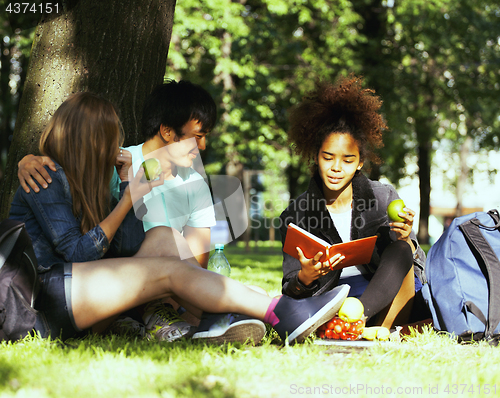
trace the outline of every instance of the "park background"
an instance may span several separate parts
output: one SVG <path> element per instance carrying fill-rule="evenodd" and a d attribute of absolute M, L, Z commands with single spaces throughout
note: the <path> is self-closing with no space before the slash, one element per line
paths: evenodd
<path fill-rule="evenodd" d="M 30 12 L 7 12 L 9 1 L 3 0 L 0 17 L 1 72 L 0 79 L 0 140 L 1 214 L 5 218 L 17 181 L 17 161 L 27 153 L 37 153 L 37 139 L 53 110 L 72 92 L 89 89 L 109 97 L 119 106 L 129 145 L 141 142 L 138 126 L 142 101 L 152 87 L 167 78 L 188 79 L 205 87 L 218 102 L 219 122 L 208 138 L 208 146 L 201 156 L 207 174 L 237 176 L 244 186 L 251 227 L 240 239 L 264 240 L 280 238 L 272 226 L 280 226 L 277 218 L 290 200 L 306 189 L 309 175 L 308 167 L 293 153 L 286 136 L 288 111 L 320 80 L 332 81 L 339 75 L 353 73 L 364 76 L 367 87 L 374 88 L 384 101 L 383 111 L 389 127 L 380 154 L 383 164 L 364 168 L 370 177 L 395 185 L 408 206 L 416 211 L 420 221 L 414 227 L 422 244 L 432 244 L 452 217 L 478 210 L 500 209 L 500 178 L 498 174 L 500 138 L 500 6 L 496 1 L 472 0 L 352 0 L 268 0 L 146 1 L 87 1 L 31 2 L 52 6 L 51 13 Z"/>
<path fill-rule="evenodd" d="M 420 243 L 433 242 L 446 218 L 476 209 L 500 208 L 499 180 L 500 6 L 497 1 L 469 0 L 204 0 L 79 0 L 51 1 L 60 11 L 42 15 L 5 13 L 9 0 L 0 0 L 0 128 L 1 178 L 0 217 L 6 217 L 12 194 L 17 187 L 17 163 L 26 153 L 36 153 L 38 137 L 50 116 L 69 93 L 88 89 L 110 98 L 119 107 L 128 144 L 141 142 L 138 125 L 142 101 L 163 78 L 188 79 L 205 87 L 215 98 L 220 111 L 218 125 L 211 134 L 202 158 L 207 174 L 237 176 L 244 186 L 253 222 L 275 220 L 288 201 L 306 188 L 308 177 L 307 165 L 302 164 L 286 142 L 287 113 L 313 86 L 317 79 L 334 80 L 339 74 L 360 73 L 385 101 L 383 110 L 389 126 L 380 155 L 385 161 L 380 167 L 372 166 L 369 176 L 396 185 L 405 202 L 421 214 L 418 230 Z M 403 344 L 357 351 L 315 345 L 312 340 L 293 347 L 285 346 L 271 330 L 258 347 L 235 344 L 208 346 L 190 341 L 166 343 L 112 336 L 96 336 L 64 342 L 34 338 L 0 345 L 0 397 L 264 397 L 349 395 L 354 396 L 492 397 L 500 391 L 499 350 L 484 343 L 464 345 L 430 330 L 409 337 Z M 281 251 L 278 244 L 251 244 L 252 252 L 245 252 L 245 241 L 227 248 L 233 278 L 279 293 L 281 278 Z M 252 239 L 267 240 L 272 229 L 249 229 Z"/>

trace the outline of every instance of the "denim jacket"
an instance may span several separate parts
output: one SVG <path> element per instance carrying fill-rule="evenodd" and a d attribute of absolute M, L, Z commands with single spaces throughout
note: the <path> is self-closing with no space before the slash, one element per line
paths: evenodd
<path fill-rule="evenodd" d="M 27 194 L 20 186 L 14 197 L 10 211 L 9 218 L 24 222 L 27 231 L 31 239 L 37 260 L 39 272 L 44 272 L 50 269 L 55 263 L 68 262 L 84 262 L 96 260 L 106 257 L 115 257 L 133 255 L 138 249 L 144 238 L 144 232 L 141 221 L 136 218 L 132 210 L 127 215 L 119 228 L 110 244 L 101 227 L 97 225 L 85 234 L 80 232 L 80 217 L 74 217 L 72 206 L 72 197 L 68 181 L 62 167 L 57 164 L 55 172 L 46 167 L 52 181 L 46 189 L 41 188 L 37 194 L 32 190 Z M 128 183 L 120 183 L 120 199 L 123 193 Z M 117 201 L 113 200 L 110 207 L 115 207 Z"/>
<path fill-rule="evenodd" d="M 358 171 L 352 181 L 353 191 L 353 198 L 351 228 L 351 240 L 377 235 L 376 247 L 369 264 L 364 265 L 368 272 L 373 274 L 380 263 L 380 256 L 388 244 L 396 240 L 396 234 L 390 228 L 386 208 L 391 201 L 399 198 L 394 187 L 370 180 Z M 280 233 L 284 244 L 288 224 L 292 222 L 331 244 L 340 243 L 342 241 L 326 207 L 326 202 L 322 190 L 322 182 L 317 172 L 311 179 L 308 190 L 290 203 L 280 216 Z M 282 293 L 297 298 L 319 295 L 335 287 L 338 283 L 341 271 L 335 270 L 321 277 L 308 286 L 304 286 L 297 277 L 301 267 L 299 260 L 283 252 L 283 266 Z M 412 230 L 410 236 L 416 248 L 414 255 L 414 269 L 416 277 L 423 283 L 425 279 L 424 269 L 425 265 L 425 254 L 418 244 L 416 237 Z"/>

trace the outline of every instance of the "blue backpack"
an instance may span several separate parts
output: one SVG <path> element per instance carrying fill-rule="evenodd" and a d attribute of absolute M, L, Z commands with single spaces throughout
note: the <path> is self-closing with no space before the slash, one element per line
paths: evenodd
<path fill-rule="evenodd" d="M 488 212 L 478 212 L 456 218 L 430 250 L 427 257 L 426 268 L 427 283 L 422 287 L 422 294 L 431 312 L 435 328 L 452 333 L 461 341 L 479 340 L 484 339 L 495 345 L 499 343 L 500 331 L 500 217 L 497 209 Z"/>

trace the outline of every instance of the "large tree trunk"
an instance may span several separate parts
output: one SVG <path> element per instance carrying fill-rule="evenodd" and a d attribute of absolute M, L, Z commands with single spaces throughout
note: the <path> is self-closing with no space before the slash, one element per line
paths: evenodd
<path fill-rule="evenodd" d="M 418 145 L 418 168 L 420 199 L 420 213 L 418 233 L 418 240 L 420 244 L 429 244 L 429 225 L 430 207 L 431 177 L 431 158 L 432 144 L 429 136 L 429 132 L 432 127 L 424 118 L 416 119 L 416 129 Z"/>
<path fill-rule="evenodd" d="M 465 139 L 461 146 L 460 151 L 460 173 L 457 179 L 456 195 L 457 199 L 457 204 L 456 208 L 455 217 L 459 217 L 464 215 L 463 210 L 463 198 L 469 172 L 469 168 L 467 162 L 469 156 L 472 148 L 473 140 L 469 134 Z"/>
<path fill-rule="evenodd" d="M 28 72 L 11 145 L 0 200 L 0 217 L 7 217 L 12 198 L 18 185 L 17 162 L 28 153 L 38 153 L 38 139 L 50 117 L 69 94 L 81 91 L 90 91 L 102 95 L 113 102 L 118 109 L 126 135 L 126 144 L 138 143 L 142 138 L 139 131 L 142 105 L 152 88 L 163 81 L 174 16 L 175 0 L 66 0 L 59 15 L 52 14 L 44 16 L 38 26 L 33 45 Z"/>

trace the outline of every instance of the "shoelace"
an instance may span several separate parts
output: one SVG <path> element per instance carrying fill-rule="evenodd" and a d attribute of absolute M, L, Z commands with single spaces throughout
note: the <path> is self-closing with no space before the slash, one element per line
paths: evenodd
<path fill-rule="evenodd" d="M 183 322 L 183 320 L 171 306 L 164 305 L 160 305 L 154 312 L 154 314 L 158 316 L 163 322 L 170 326 L 171 325 L 175 323 L 182 322 Z"/>

